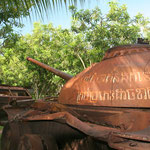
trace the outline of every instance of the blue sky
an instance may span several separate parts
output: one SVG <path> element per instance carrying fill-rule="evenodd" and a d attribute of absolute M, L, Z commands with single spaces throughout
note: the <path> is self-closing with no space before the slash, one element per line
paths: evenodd
<path fill-rule="evenodd" d="M 52 14 L 49 10 L 48 15 L 48 17 L 47 18 L 45 13 L 43 16 L 43 21 L 40 17 L 36 17 L 31 15 L 32 20 L 31 22 L 29 18 L 24 18 L 22 19 L 22 23 L 26 25 L 21 29 L 20 29 L 17 31 L 21 33 L 24 35 L 28 33 L 31 33 L 33 28 L 33 23 L 36 22 L 40 22 L 43 24 L 54 23 L 52 24 L 56 27 L 60 25 L 61 25 L 62 28 L 70 28 L 71 22 L 71 15 L 69 11 L 65 9 L 65 6 L 62 7 L 62 8 L 58 10 L 54 13 Z M 150 19 L 150 0 L 119 0 L 117 1 L 121 4 L 126 4 L 128 9 L 129 14 L 133 17 L 134 16 L 139 12 L 143 14 L 145 17 L 149 17 Z M 82 7 L 79 2 L 77 6 L 78 9 L 91 9 L 96 7 L 97 6 L 101 9 L 103 14 L 106 14 L 108 11 L 109 10 L 108 3 L 110 0 L 86 0 L 86 3 Z"/>

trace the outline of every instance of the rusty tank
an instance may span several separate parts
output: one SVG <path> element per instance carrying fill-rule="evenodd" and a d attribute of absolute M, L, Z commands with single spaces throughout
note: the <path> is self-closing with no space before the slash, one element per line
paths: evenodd
<path fill-rule="evenodd" d="M 19 102 L 19 105 L 24 105 L 24 103 L 27 107 L 27 103 L 29 105 L 34 102 L 34 101 L 31 96 L 29 92 L 26 88 L 13 86 L 4 85 L 0 85 L 0 126 L 3 126 L 7 120 L 7 115 L 3 109 L 2 109 L 5 105 L 9 104 L 13 105 L 15 103 L 16 106 Z"/>
<path fill-rule="evenodd" d="M 27 107 L 13 106 L 5 106 L 5 111 L 8 115 L 9 123 L 6 124 L 3 131 L 1 143 L 2 150 L 73 150 L 81 150 L 88 149 L 86 150 L 128 149 L 139 150 L 143 149 L 146 150 L 150 149 L 150 45 L 146 44 L 137 44 L 133 45 L 127 45 L 115 47 L 112 48 L 107 51 L 102 61 L 94 64 L 73 77 L 67 74 L 46 65 L 38 61 L 28 57 L 27 60 L 36 64 L 45 69 L 46 69 L 63 78 L 67 81 L 61 90 L 57 101 L 46 102 L 42 100 L 39 100 Z"/>

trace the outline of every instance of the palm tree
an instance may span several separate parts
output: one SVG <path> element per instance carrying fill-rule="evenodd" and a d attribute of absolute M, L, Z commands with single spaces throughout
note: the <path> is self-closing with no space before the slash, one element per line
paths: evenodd
<path fill-rule="evenodd" d="M 48 16 L 48 12 L 49 10 L 55 13 L 55 9 L 57 8 L 61 8 L 64 6 L 62 5 L 69 6 L 67 5 L 77 4 L 77 1 L 81 3 L 81 4 L 86 0 L 0 0 L 0 39 L 2 39 L 3 43 L 0 42 L 0 48 L 8 37 L 9 40 L 11 34 L 13 33 L 13 27 L 21 27 L 22 25 L 19 18 L 28 17 L 26 16 L 31 16 L 32 12 L 36 12 L 32 14 L 40 15 L 41 18 L 44 18 L 41 16 L 45 16 L 43 15 L 46 11 L 46 15 Z M 30 11 L 33 9 L 35 11 Z"/>
<path fill-rule="evenodd" d="M 5 7 L 11 6 L 14 5 L 17 7 L 15 8 L 19 8 L 20 6 L 27 10 L 30 10 L 28 9 L 32 7 L 30 6 L 34 6 L 31 8 L 35 8 L 33 9 L 40 14 L 44 13 L 42 12 L 47 12 L 48 10 L 53 11 L 60 6 L 60 9 L 65 3 L 65 6 L 70 5 L 76 5 L 78 1 L 79 2 L 82 4 L 86 1 L 84 0 L 78 0 L 80 1 L 76 0 L 1 0 L 0 4 L 4 6 Z"/>

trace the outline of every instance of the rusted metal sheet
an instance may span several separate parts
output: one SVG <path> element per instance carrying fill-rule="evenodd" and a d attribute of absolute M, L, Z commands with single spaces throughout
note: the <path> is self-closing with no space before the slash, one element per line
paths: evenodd
<path fill-rule="evenodd" d="M 0 125 L 2 125 L 6 124 L 8 120 L 7 115 L 3 108 L 6 105 L 10 105 L 23 107 L 27 107 L 33 103 L 34 101 L 28 91 L 28 90 L 22 87 L 11 86 L 5 85 L 0 85 Z M 16 112 L 14 111 L 16 110 L 12 111 L 12 112 Z"/>
<path fill-rule="evenodd" d="M 55 120 L 62 119 L 69 125 L 77 129 L 87 135 L 96 139 L 101 140 L 99 141 L 104 141 L 108 143 L 110 147 L 117 149 L 135 149 L 139 150 L 143 147 L 145 149 L 149 149 L 150 143 L 150 134 L 149 136 L 150 127 L 149 127 L 145 129 L 134 132 L 123 132 L 119 131 L 119 129 L 108 127 L 103 126 L 89 123 L 85 122 L 83 122 L 70 114 L 71 113 L 65 112 L 61 112 L 59 113 L 49 114 L 45 114 L 33 116 L 26 118 L 28 120 Z"/>
<path fill-rule="evenodd" d="M 78 118 L 79 121 L 84 122 L 100 125 L 106 127 L 110 127 L 117 130 L 126 132 L 129 131 L 137 131 L 142 130 L 148 127 L 150 124 L 149 125 L 150 119 L 149 121 L 150 116 L 150 112 L 149 110 L 139 109 L 141 110 L 136 109 L 118 108 L 103 108 L 99 109 L 99 107 L 90 108 L 86 107 L 79 107 L 67 106 L 56 103 L 50 103 L 42 101 L 39 101 L 31 105 L 29 109 L 25 108 L 24 110 L 19 108 L 10 107 L 10 106 L 5 108 L 5 110 L 8 114 L 9 118 L 9 120 L 14 120 L 18 119 L 25 120 L 52 120 L 60 118 L 65 118 L 65 117 L 69 118 L 73 118 L 68 120 L 74 120 L 74 118 Z M 140 125 L 139 122 L 143 122 Z M 79 122 L 77 121 L 72 121 L 75 122 Z M 79 125 L 79 123 L 76 124 Z"/>
<path fill-rule="evenodd" d="M 150 57 L 149 59 L 150 51 L 150 45 L 128 45 L 126 46 L 121 46 L 113 48 L 107 51 L 105 56 L 103 60 L 99 63 L 93 65 L 83 71 L 67 82 L 63 87 L 60 93 L 59 98 L 59 102 L 64 104 L 81 105 L 105 106 L 122 107 L 150 107 Z"/>
<path fill-rule="evenodd" d="M 59 113 L 55 113 L 49 114 L 50 113 L 44 114 L 46 113 L 36 115 L 32 115 L 24 116 L 24 121 L 46 121 L 46 120 L 51 121 L 53 121 L 51 120 L 65 123 L 74 128 L 79 130 L 79 131 L 84 133 L 84 134 L 101 141 L 104 141 L 108 143 L 110 147 L 118 149 L 122 149 L 126 148 L 131 149 L 138 149 L 142 148 L 142 145 L 147 150 L 150 145 L 150 137 L 149 133 L 150 127 L 146 128 L 142 130 L 139 130 L 135 132 L 134 133 L 132 128 L 132 132 L 123 131 L 123 132 L 119 129 L 106 126 L 104 126 L 93 124 L 88 122 L 84 122 L 75 117 L 69 113 L 67 112 L 57 112 Z M 144 143 L 142 142 L 146 142 L 146 144 Z M 135 142 L 135 146 L 134 144 Z"/>
<path fill-rule="evenodd" d="M 108 142 L 110 146 L 111 147 L 117 149 L 128 149 L 139 150 L 143 149 L 145 150 L 149 150 L 150 146 L 150 125 L 149 127 L 143 130 L 142 130 L 135 132 L 113 132 L 109 137 L 109 142 Z"/>
<path fill-rule="evenodd" d="M 31 95 L 29 94 L 28 90 L 22 87 L 11 86 L 1 85 L 0 86 L 0 106 L 6 105 L 7 104 L 11 101 L 15 100 L 19 100 L 32 99 Z"/>
<path fill-rule="evenodd" d="M 27 117 L 24 118 L 25 121 L 29 120 L 27 121 L 33 120 L 31 121 L 40 120 L 56 120 L 60 119 L 61 121 L 61 119 L 65 121 L 66 123 L 72 127 L 73 127 L 84 133 L 89 136 L 94 137 L 98 139 L 102 139 L 104 140 L 108 138 L 109 133 L 116 130 L 117 129 L 109 128 L 109 130 L 106 126 L 106 128 L 102 126 L 97 127 L 97 125 L 92 124 L 88 124 L 85 122 L 83 122 L 70 114 L 71 113 L 65 112 L 58 112 L 60 113 L 49 114 L 45 114 L 37 115 L 29 117 L 25 118 Z"/>
<path fill-rule="evenodd" d="M 84 137 L 85 135 L 79 131 L 69 126 L 61 121 L 57 120 L 49 121 L 33 121 L 25 122 L 27 121 L 22 121 L 16 120 L 18 121 L 12 121 L 11 124 L 10 122 L 8 127 L 7 124 L 4 128 L 2 136 L 2 150 L 9 150 L 13 149 L 14 150 L 18 150 L 19 142 L 23 140 L 24 136 L 28 134 L 37 135 L 40 137 L 43 142 L 42 143 L 42 147 L 43 145 L 43 144 L 49 146 L 52 144 L 53 146 L 55 143 L 55 141 L 57 141 L 57 145 L 59 148 L 60 149 L 64 149 L 61 147 L 64 147 L 66 142 L 72 141 L 74 139 L 80 139 Z M 47 150 L 50 150 L 48 147 Z M 48 144 L 48 140 L 50 140 L 49 142 Z M 5 147 L 9 146 L 8 147 L 8 148 Z M 53 138 L 53 142 L 52 140 Z"/>
<path fill-rule="evenodd" d="M 14 136 L 17 138 L 15 141 L 18 139 L 24 139 L 24 133 L 29 134 L 44 135 L 51 134 L 51 136 L 56 138 L 61 141 L 60 137 L 65 137 L 67 133 L 68 138 L 76 135 L 76 131 L 80 132 L 79 137 L 84 133 L 84 135 L 89 136 L 100 141 L 107 142 L 110 147 L 118 149 L 124 149 L 125 147 L 129 149 L 133 149 L 138 148 L 132 143 L 137 143 L 139 150 L 143 145 L 143 143 L 139 141 L 147 142 L 144 145 L 145 150 L 149 145 L 149 122 L 150 114 L 149 110 L 140 109 L 140 110 L 136 109 L 118 108 L 103 108 L 99 109 L 99 107 L 95 108 L 95 109 L 87 107 L 79 107 L 67 106 L 55 103 L 46 102 L 42 101 L 38 101 L 32 105 L 27 109 L 22 110 L 18 108 L 14 109 L 14 107 L 11 108 L 10 106 L 5 108 L 9 116 L 10 126 L 13 133 L 12 137 L 12 143 L 14 143 Z M 63 136 L 60 131 L 58 132 L 59 136 L 55 133 L 57 129 L 50 129 L 49 126 L 55 126 L 56 128 L 55 122 L 57 122 L 57 128 L 64 129 Z M 80 140 L 77 143 L 72 141 L 71 143 L 77 147 L 79 146 Z M 74 129 L 69 131 L 64 128 L 66 125 Z M 11 145 L 15 147 L 16 143 Z M 43 129 L 46 130 L 43 133 Z M 64 143 L 70 140 L 66 140 Z M 90 119 L 93 118 L 93 120 Z M 64 126 L 61 125 L 64 124 Z M 16 130 L 13 129 L 16 128 Z M 64 146 L 67 147 L 67 145 Z"/>
<path fill-rule="evenodd" d="M 148 126 L 148 127 L 142 130 L 140 130 L 135 132 L 131 131 L 133 132 L 114 132 L 113 135 L 118 137 L 134 140 L 138 140 L 148 142 L 150 142 L 150 133 L 149 135 L 150 131 L 150 126 Z"/>
<path fill-rule="evenodd" d="M 0 89 L 4 89 L 17 90 L 27 90 L 25 88 L 17 86 L 4 85 L 0 84 Z"/>
<path fill-rule="evenodd" d="M 18 106 L 13 107 L 11 106 L 5 106 L 4 110 L 7 112 L 9 120 L 11 120 L 19 118 L 25 119 L 27 117 L 34 117 L 40 115 L 41 118 L 43 114 L 52 116 L 53 113 L 67 112 L 69 113 L 80 120 L 83 121 L 103 126 L 107 126 L 110 127 L 115 128 L 121 131 L 135 131 L 142 130 L 146 128 L 150 125 L 150 110 L 140 109 L 117 108 L 97 107 L 93 107 L 83 106 L 85 107 L 79 106 L 78 107 L 72 106 L 64 105 L 54 102 L 50 102 L 38 101 L 30 105 L 27 109 L 26 107 L 22 108 Z M 138 123 L 142 121 L 142 124 Z"/>

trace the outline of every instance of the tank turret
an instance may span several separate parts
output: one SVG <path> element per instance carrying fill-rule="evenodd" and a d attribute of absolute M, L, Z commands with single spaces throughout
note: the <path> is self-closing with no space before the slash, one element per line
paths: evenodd
<path fill-rule="evenodd" d="M 150 77 L 150 63 L 149 61 L 150 45 L 146 44 L 137 44 L 133 45 L 127 45 L 115 47 L 108 50 L 105 55 L 102 61 L 94 64 L 78 74 L 74 77 L 55 69 L 50 67 L 31 58 L 26 58 L 30 61 L 42 67 L 69 81 L 62 88 L 58 99 L 61 104 L 85 105 L 101 106 L 118 107 L 150 107 Z"/>
<path fill-rule="evenodd" d="M 108 50 L 105 55 L 102 61 L 91 66 L 86 69 L 82 72 L 77 75 L 64 85 L 60 93 L 59 97 L 59 101 L 64 104 L 83 105 L 101 106 L 118 107 L 150 107 L 150 45 L 146 44 L 136 44 L 134 45 L 127 45 L 115 47 Z"/>

